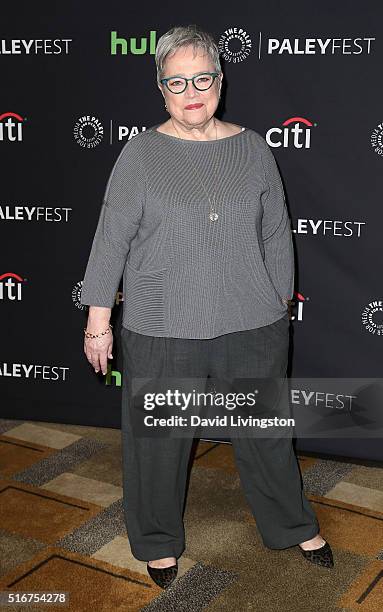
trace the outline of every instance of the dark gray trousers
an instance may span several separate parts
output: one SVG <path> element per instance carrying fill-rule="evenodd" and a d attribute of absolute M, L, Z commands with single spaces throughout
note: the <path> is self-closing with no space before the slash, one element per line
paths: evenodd
<path fill-rule="evenodd" d="M 122 327 L 121 334 L 123 358 L 122 409 L 123 504 L 127 531 L 132 553 L 136 559 L 145 561 L 172 556 L 179 558 L 185 548 L 185 535 L 182 515 L 185 497 L 188 464 L 193 437 L 174 438 L 168 437 L 147 438 L 135 436 L 132 428 L 130 407 L 131 395 L 130 381 L 135 377 L 192 377 L 205 380 L 209 376 L 216 380 L 229 381 L 237 377 L 285 377 L 287 369 L 290 321 L 287 314 L 273 324 L 258 328 L 225 334 L 211 339 L 190 339 L 158 337 L 143 335 Z M 282 549 L 310 539 L 319 532 L 319 523 L 312 507 L 303 492 L 298 462 L 292 444 L 292 437 L 232 437 L 231 441 L 242 487 L 264 545 L 272 549 Z"/>

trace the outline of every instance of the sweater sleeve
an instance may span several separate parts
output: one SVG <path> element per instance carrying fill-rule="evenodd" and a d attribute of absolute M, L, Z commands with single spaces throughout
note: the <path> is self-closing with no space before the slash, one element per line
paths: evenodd
<path fill-rule="evenodd" d="M 285 303 L 293 298 L 294 288 L 294 251 L 293 246 L 291 224 L 286 205 L 284 190 L 280 174 L 273 154 L 267 142 L 263 139 L 264 146 L 261 153 L 267 189 L 263 197 L 262 235 L 264 248 L 264 262 L 273 283 L 281 298 Z"/>
<path fill-rule="evenodd" d="M 142 214 L 145 195 L 145 180 L 138 157 L 136 147 L 131 146 L 133 141 L 129 141 L 123 148 L 114 165 L 108 180 L 84 276 L 81 294 L 81 304 L 108 307 L 112 308 L 115 303 L 116 295 L 125 265 L 131 242 L 138 230 Z"/>

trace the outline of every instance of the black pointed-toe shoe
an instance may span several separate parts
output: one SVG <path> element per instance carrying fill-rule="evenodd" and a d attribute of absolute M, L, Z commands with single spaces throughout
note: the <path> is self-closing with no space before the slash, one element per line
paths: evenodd
<path fill-rule="evenodd" d="M 298 543 L 298 547 L 301 552 L 306 559 L 315 564 L 325 567 L 330 568 L 334 567 L 333 554 L 330 546 L 327 540 L 322 546 L 316 549 L 307 550 L 303 550 Z"/>
<path fill-rule="evenodd" d="M 164 589 L 166 589 L 173 582 L 177 575 L 178 569 L 178 561 L 174 565 L 164 568 L 157 568 L 151 567 L 147 562 L 147 570 L 150 576 L 157 585 Z"/>

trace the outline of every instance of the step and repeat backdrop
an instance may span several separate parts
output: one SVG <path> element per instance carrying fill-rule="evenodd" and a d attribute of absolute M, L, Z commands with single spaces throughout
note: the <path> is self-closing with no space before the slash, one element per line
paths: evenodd
<path fill-rule="evenodd" d="M 82 282 L 108 176 L 123 145 L 145 129 L 168 119 L 157 84 L 154 55 L 158 38 L 172 26 L 196 23 L 213 34 L 219 46 L 224 74 L 223 94 L 217 117 L 259 131 L 271 148 L 282 175 L 291 222 L 296 260 L 295 290 L 291 326 L 291 350 L 289 370 L 292 404 L 307 421 L 296 441 L 300 450 L 383 460 L 381 413 L 383 409 L 383 240 L 383 110 L 381 5 L 370 4 L 368 13 L 353 5 L 318 3 L 241 3 L 223 11 L 219 2 L 194 4 L 186 11 L 176 3 L 149 3 L 131 8 L 125 3 L 66 3 L 25 6 L 2 17 L 0 32 L 1 95 L 0 100 L 0 149 L 1 153 L 0 214 L 1 243 L 0 298 L 2 317 L 0 368 L 1 418 L 36 420 L 119 427 L 123 373 L 119 333 L 123 305 L 121 284 L 112 312 L 116 346 L 105 377 L 94 372 L 83 351 L 83 333 L 88 309 L 80 303 Z"/>

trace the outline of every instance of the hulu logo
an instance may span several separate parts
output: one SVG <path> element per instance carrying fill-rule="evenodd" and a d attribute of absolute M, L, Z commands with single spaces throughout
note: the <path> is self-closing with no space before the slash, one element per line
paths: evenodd
<path fill-rule="evenodd" d="M 117 370 L 113 370 L 111 366 L 108 362 L 107 367 L 107 372 L 105 376 L 105 383 L 108 387 L 113 385 L 117 387 L 120 387 L 122 382 L 122 378 L 121 373 Z"/>
<path fill-rule="evenodd" d="M 156 47 L 156 31 L 151 30 L 149 34 L 149 42 L 147 37 L 142 37 L 138 46 L 137 38 L 133 37 L 128 39 L 128 40 L 122 37 L 117 37 L 117 31 L 111 31 L 111 55 L 115 55 L 118 53 L 122 55 L 127 55 L 129 51 L 132 55 L 142 55 L 148 53 L 154 56 Z"/>

